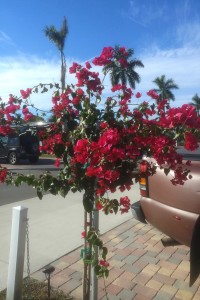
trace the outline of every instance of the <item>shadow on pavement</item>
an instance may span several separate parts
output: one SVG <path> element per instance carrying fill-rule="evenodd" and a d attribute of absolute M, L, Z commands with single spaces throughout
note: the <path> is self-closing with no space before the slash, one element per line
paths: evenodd
<path fill-rule="evenodd" d="M 2 166 L 7 168 L 8 169 L 13 172 L 21 170 L 32 171 L 58 171 L 59 169 L 58 167 L 54 166 L 55 159 L 51 158 L 40 158 L 37 163 L 30 163 L 29 160 L 20 160 L 20 162 L 16 165 L 11 165 L 5 162 L 7 161 L 3 160 L 0 160 L 0 164 L 2 164 Z M 62 166 L 62 163 L 61 164 Z"/>

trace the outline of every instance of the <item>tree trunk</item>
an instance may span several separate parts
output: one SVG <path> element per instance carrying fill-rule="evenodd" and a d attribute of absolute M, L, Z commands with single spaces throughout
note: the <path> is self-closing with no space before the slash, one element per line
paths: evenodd
<path fill-rule="evenodd" d="M 61 79 L 60 77 L 61 82 L 61 86 L 62 92 L 64 91 L 65 87 L 66 71 L 66 64 L 63 52 L 61 52 Z"/>

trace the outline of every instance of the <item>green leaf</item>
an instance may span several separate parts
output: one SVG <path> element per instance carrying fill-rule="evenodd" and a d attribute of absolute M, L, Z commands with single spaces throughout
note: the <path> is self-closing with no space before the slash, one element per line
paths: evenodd
<path fill-rule="evenodd" d="M 106 260 L 106 256 L 108 252 L 108 249 L 106 247 L 102 247 L 102 257 L 105 261 Z"/>
<path fill-rule="evenodd" d="M 66 187 L 62 187 L 60 190 L 60 195 L 64 198 L 65 198 L 69 191 L 70 190 Z"/>
<path fill-rule="evenodd" d="M 41 190 L 39 189 L 37 189 L 37 195 L 40 200 L 43 198 L 43 195 Z"/>
<path fill-rule="evenodd" d="M 42 93 L 44 93 L 48 91 L 48 90 L 45 86 L 41 92 Z"/>
<path fill-rule="evenodd" d="M 105 269 L 104 272 L 105 277 L 107 278 L 109 275 L 109 270 L 107 269 Z"/>
<path fill-rule="evenodd" d="M 55 144 L 54 148 L 54 152 L 57 157 L 61 157 L 63 154 L 65 150 L 65 145 L 63 144 Z"/>
<path fill-rule="evenodd" d="M 113 204 L 112 208 L 113 208 L 115 214 L 117 214 L 118 210 L 119 203 L 118 202 L 115 198 L 112 202 Z"/>
<path fill-rule="evenodd" d="M 94 232 L 93 231 L 89 231 L 87 235 L 87 239 L 88 241 L 91 240 L 94 234 Z"/>
<path fill-rule="evenodd" d="M 101 98 L 102 97 L 98 96 L 96 98 L 96 102 L 98 105 L 101 101 Z"/>
<path fill-rule="evenodd" d="M 57 195 L 57 190 L 55 186 L 54 185 L 50 187 L 52 188 L 49 189 L 49 192 L 53 195 Z"/>
<path fill-rule="evenodd" d="M 45 191 L 49 190 L 50 187 L 52 182 L 50 178 L 46 178 L 43 183 L 43 187 Z"/>
<path fill-rule="evenodd" d="M 101 269 L 102 268 L 98 265 L 97 264 L 94 268 L 94 271 L 97 276 L 98 276 Z"/>
<path fill-rule="evenodd" d="M 75 193 L 79 190 L 75 187 L 72 187 L 71 190 L 74 194 Z"/>
<path fill-rule="evenodd" d="M 90 196 L 89 195 L 85 195 L 84 193 L 83 200 L 83 204 L 84 208 L 88 213 L 92 212 L 93 208 L 93 202 Z"/>
<path fill-rule="evenodd" d="M 98 238 L 97 238 L 94 243 L 93 245 L 95 245 L 101 248 L 102 248 L 103 244 L 103 242 Z"/>
<path fill-rule="evenodd" d="M 28 185 L 32 185 L 34 180 L 34 176 L 32 175 L 28 176 L 27 175 L 26 182 Z"/>
<path fill-rule="evenodd" d="M 21 185 L 24 181 L 24 176 L 19 175 L 16 179 L 15 182 L 16 187 L 17 186 Z"/>
<path fill-rule="evenodd" d="M 167 175 L 170 173 L 170 169 L 168 168 L 164 168 L 164 172 L 166 176 Z"/>
<path fill-rule="evenodd" d="M 174 136 L 174 140 L 176 140 L 180 137 L 181 133 L 176 133 L 175 138 Z"/>

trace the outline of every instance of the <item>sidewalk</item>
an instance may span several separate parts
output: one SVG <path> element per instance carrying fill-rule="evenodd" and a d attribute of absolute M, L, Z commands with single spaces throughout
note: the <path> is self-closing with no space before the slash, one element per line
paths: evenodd
<path fill-rule="evenodd" d="M 43 200 L 39 200 L 37 197 L 0 206 L 0 291 L 7 287 L 8 266 L 9 262 L 10 242 L 12 218 L 12 213 L 13 207 L 23 206 L 28 208 L 28 224 L 30 259 L 30 268 L 32 273 L 54 261 L 66 254 L 81 246 L 84 240 L 81 237 L 81 233 L 84 229 L 84 217 L 82 200 L 83 196 L 82 193 L 75 193 L 70 192 L 65 199 L 60 196 L 54 196 L 50 194 L 44 196 Z M 128 214 L 118 215 L 111 214 L 107 216 L 100 214 L 100 232 L 104 233 L 132 218 L 131 211 Z M 139 197 L 139 190 L 136 185 L 129 193 L 136 201 Z M 27 276 L 27 254 L 25 254 L 24 271 L 24 276 Z M 117 193 L 115 195 L 117 198 Z"/>
<path fill-rule="evenodd" d="M 200 277 L 191 288 L 189 285 L 189 248 L 182 246 L 174 246 L 164 248 L 161 242 L 162 234 L 149 225 L 141 224 L 133 218 L 102 235 L 103 240 L 107 247 L 109 252 L 110 273 L 105 282 L 106 286 L 107 296 L 109 300 L 119 299 L 130 300 L 128 299 L 141 300 L 174 300 L 178 299 L 183 300 L 200 300 Z M 51 286 L 63 290 L 66 294 L 70 294 L 74 300 L 82 299 L 82 287 L 83 263 L 80 257 L 80 247 L 55 261 L 51 263 L 55 268 L 51 281 Z M 98 300 L 107 299 L 105 293 L 104 280 L 100 278 L 98 290 Z M 44 275 L 41 269 L 30 276 L 39 280 L 44 280 Z"/>

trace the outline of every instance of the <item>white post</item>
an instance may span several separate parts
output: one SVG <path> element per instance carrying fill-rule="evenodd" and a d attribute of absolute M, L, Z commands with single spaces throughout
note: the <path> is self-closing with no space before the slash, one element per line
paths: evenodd
<path fill-rule="evenodd" d="M 98 298 L 98 280 L 94 270 L 94 266 L 92 266 L 92 296 L 92 300 L 97 300 Z M 96 210 L 92 211 L 92 226 L 96 231 L 97 233 L 99 230 L 99 211 L 95 209 Z M 95 252 L 94 260 L 97 261 L 98 261 L 98 248 L 96 245 L 94 250 Z"/>
<path fill-rule="evenodd" d="M 24 262 L 25 244 L 26 236 L 27 216 L 28 208 L 21 206 L 13 207 L 12 216 L 11 240 L 10 245 L 10 252 L 9 261 L 8 274 L 7 289 L 7 293 L 6 300 L 21 300 L 22 296 L 23 274 L 24 266 Z"/>

